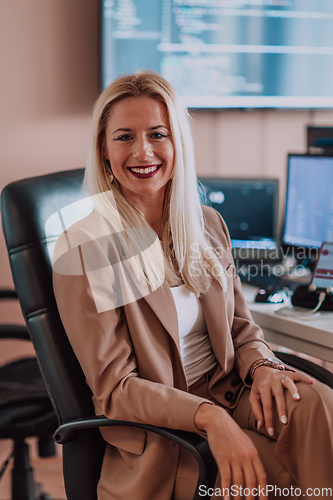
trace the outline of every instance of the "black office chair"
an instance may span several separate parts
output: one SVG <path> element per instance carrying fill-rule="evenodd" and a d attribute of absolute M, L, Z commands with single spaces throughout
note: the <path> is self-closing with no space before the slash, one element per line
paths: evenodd
<path fill-rule="evenodd" d="M 158 433 L 186 447 L 194 454 L 199 466 L 199 479 L 195 498 L 199 500 L 198 489 L 200 484 L 206 484 L 209 488 L 214 485 L 217 469 L 206 441 L 198 435 L 185 432 L 169 430 L 141 424 L 110 420 L 104 417 L 95 417 L 91 396 L 91 392 L 86 383 L 84 375 L 71 347 L 61 322 L 53 294 L 51 262 L 49 257 L 48 246 L 52 246 L 57 239 L 59 232 L 46 236 L 45 223 L 48 218 L 66 206 L 82 198 L 81 186 L 83 177 L 83 170 L 62 172 L 15 182 L 7 186 L 1 194 L 2 221 L 14 282 L 47 387 L 61 426 L 57 431 L 55 436 L 57 441 L 63 444 L 64 477 L 67 496 L 69 500 L 96 500 L 96 489 L 99 478 L 105 446 L 97 427 L 112 425 L 131 425 Z"/>
<path fill-rule="evenodd" d="M 206 484 L 208 488 L 214 486 L 217 468 L 206 441 L 198 435 L 180 431 L 159 428 L 142 424 L 110 420 L 102 416 L 96 418 L 91 398 L 91 392 L 86 383 L 84 375 L 67 338 L 59 316 L 53 292 L 49 250 L 58 238 L 61 228 L 54 224 L 54 232 L 50 233 L 51 224 L 46 235 L 45 222 L 55 213 L 85 196 L 81 192 L 83 170 L 79 169 L 27 179 L 10 184 L 3 191 L 1 196 L 3 228 L 8 250 L 14 282 L 48 390 L 59 420 L 60 425 L 55 435 L 56 440 L 63 445 L 64 475 L 68 500 L 96 500 L 96 488 L 99 479 L 105 444 L 97 428 L 103 426 L 126 425 L 138 427 L 160 434 L 187 448 L 196 457 L 199 467 L 199 477 L 194 499 L 199 500 L 199 484 Z M 333 388 L 333 376 L 327 372 L 327 380 Z"/>
<path fill-rule="evenodd" d="M 0 367 L 0 439 L 9 439 L 13 441 L 13 450 L 9 456 L 14 458 L 11 486 L 12 500 L 45 500 L 50 497 L 42 492 L 40 485 L 35 483 L 29 457 L 29 447 L 26 440 L 30 437 L 37 437 L 40 457 L 47 457 L 55 455 L 55 446 L 52 437 L 57 425 L 57 420 L 43 381 L 38 365 L 36 357 L 24 357 Z M 30 341 L 30 337 L 26 326 L 11 324 L 0 324 L 0 339 L 10 339 Z M 0 300 L 11 300 L 17 298 L 15 290 L 2 290 L 0 292 Z M 0 478 L 9 462 L 9 458 L 0 472 Z"/>

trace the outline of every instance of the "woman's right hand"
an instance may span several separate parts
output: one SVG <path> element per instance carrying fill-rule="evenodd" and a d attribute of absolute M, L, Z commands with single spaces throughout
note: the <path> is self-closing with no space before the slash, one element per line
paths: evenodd
<path fill-rule="evenodd" d="M 218 466 L 221 478 L 221 488 L 229 488 L 225 491 L 233 492 L 233 497 L 237 499 L 241 499 L 241 488 L 247 488 L 255 493 L 258 491 L 258 498 L 268 498 L 261 492 L 265 492 L 266 482 L 266 476 L 264 468 L 259 457 L 258 452 L 251 440 L 242 430 L 227 412 L 222 408 L 214 405 L 203 403 L 198 409 L 195 415 L 194 422 L 197 428 L 206 432 L 209 446 Z M 257 495 L 249 495 L 247 490 L 246 500 L 253 500 Z M 231 496 L 223 495 L 226 500 Z"/>

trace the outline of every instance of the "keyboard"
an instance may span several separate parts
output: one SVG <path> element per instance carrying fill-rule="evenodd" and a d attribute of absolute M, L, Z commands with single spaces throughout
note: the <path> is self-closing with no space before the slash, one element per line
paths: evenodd
<path fill-rule="evenodd" d="M 298 286 L 303 285 L 309 284 L 310 280 L 310 276 L 300 276 L 302 277 L 289 276 L 285 274 L 280 276 L 276 275 L 271 272 L 270 274 L 266 273 L 254 272 L 253 266 L 248 273 L 246 268 L 241 268 L 238 273 L 240 278 L 242 282 L 260 288 L 265 288 L 263 289 L 271 288 L 276 290 L 281 289 L 287 289 L 294 292 Z"/>

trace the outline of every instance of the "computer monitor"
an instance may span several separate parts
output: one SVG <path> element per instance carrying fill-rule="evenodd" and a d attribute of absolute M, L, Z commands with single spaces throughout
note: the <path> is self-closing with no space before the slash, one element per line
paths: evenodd
<path fill-rule="evenodd" d="M 278 236 L 278 211 L 279 197 L 278 193 L 279 183 L 277 179 L 257 178 L 203 178 L 199 177 L 199 190 L 202 202 L 215 208 L 223 217 L 229 229 L 234 257 L 243 261 L 274 260 L 280 259 Z"/>
<path fill-rule="evenodd" d="M 333 241 L 333 156 L 323 155 L 297 154 L 288 154 L 288 161 L 286 199 L 284 226 L 282 236 L 282 244 L 286 247 L 297 249 L 296 257 L 302 254 L 304 259 L 316 254 L 323 241 Z"/>

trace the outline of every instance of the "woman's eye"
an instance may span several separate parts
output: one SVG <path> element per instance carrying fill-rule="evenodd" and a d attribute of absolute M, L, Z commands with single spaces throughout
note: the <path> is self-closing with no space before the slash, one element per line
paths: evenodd
<path fill-rule="evenodd" d="M 117 141 L 127 141 L 131 139 L 131 136 L 128 134 L 124 134 L 116 138 Z"/>
<path fill-rule="evenodd" d="M 151 138 L 156 139 L 158 139 L 166 137 L 165 134 L 164 134 L 160 132 L 154 132 L 151 136 Z"/>

